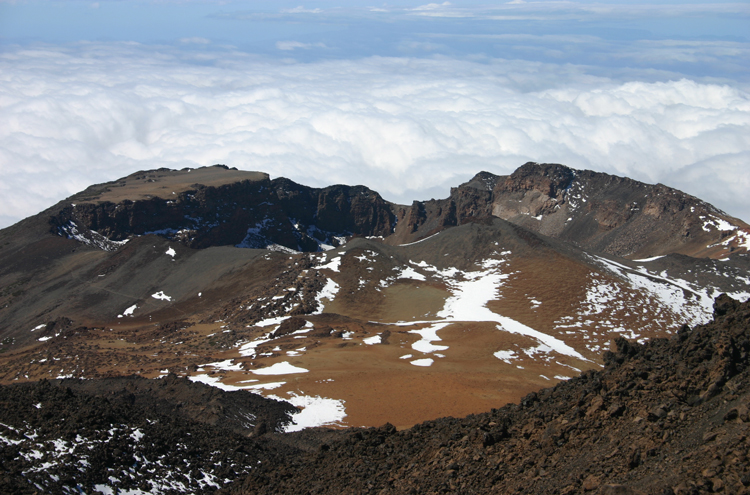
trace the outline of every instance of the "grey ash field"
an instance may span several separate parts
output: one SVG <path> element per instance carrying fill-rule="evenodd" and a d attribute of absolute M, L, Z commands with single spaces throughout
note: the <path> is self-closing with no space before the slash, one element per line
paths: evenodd
<path fill-rule="evenodd" d="M 527 163 L 508 177 L 482 172 L 443 199 L 396 206 L 363 186 L 306 187 L 288 180 L 224 167 L 140 172 L 111 183 L 96 185 L 0 233 L 0 346 L 2 485 L 8 492 L 100 493 L 205 493 L 220 490 L 243 493 L 389 493 L 579 493 L 660 493 L 741 492 L 750 481 L 747 471 L 747 306 L 738 302 L 750 298 L 750 227 L 700 200 L 670 188 L 558 165 Z"/>

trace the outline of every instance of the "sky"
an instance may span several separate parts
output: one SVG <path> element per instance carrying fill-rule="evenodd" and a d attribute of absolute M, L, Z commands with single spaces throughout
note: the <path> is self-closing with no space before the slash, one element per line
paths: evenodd
<path fill-rule="evenodd" d="M 636 3 L 573 1 L 448 2 L 286 1 L 0 1 L 0 229 L 44 209 L 94 183 L 114 180 L 139 170 L 225 165 L 289 178 L 305 185 L 364 184 L 397 204 L 448 196 L 451 187 L 466 181 L 481 170 L 505 176 L 527 161 L 559 163 L 672 186 L 705 200 L 733 216 L 750 221 L 750 2 L 651 1 Z"/>

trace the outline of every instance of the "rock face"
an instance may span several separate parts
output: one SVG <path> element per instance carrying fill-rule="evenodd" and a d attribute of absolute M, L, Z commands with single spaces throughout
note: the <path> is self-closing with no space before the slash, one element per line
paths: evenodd
<path fill-rule="evenodd" d="M 270 180 L 266 174 L 225 184 L 208 186 L 197 183 L 178 193 L 164 194 L 134 201 L 126 199 L 116 202 L 107 199 L 107 193 L 118 187 L 126 187 L 130 182 L 146 180 L 155 185 L 174 177 L 175 172 L 158 170 L 150 172 L 139 172 L 114 183 L 98 185 L 70 199 L 50 220 L 52 231 L 107 249 L 115 249 L 118 241 L 123 241 L 134 235 L 153 233 L 181 242 L 187 246 L 197 249 L 220 245 L 235 245 L 248 248 L 264 248 L 275 245 L 298 251 L 319 251 L 323 245 L 336 246 L 341 242 L 338 238 L 352 235 L 375 236 L 389 236 L 395 225 L 395 217 L 391 211 L 391 206 L 376 193 L 362 186 L 348 186 L 340 185 L 319 189 L 302 186 L 284 178 Z M 216 165 L 214 174 L 221 175 L 226 168 Z M 192 178 L 188 172 L 182 172 L 184 182 Z"/>
<path fill-rule="evenodd" d="M 560 239 L 586 249 L 636 259 L 677 253 L 697 257 L 721 258 L 733 252 L 746 252 L 750 244 L 750 226 L 698 199 L 660 184 L 650 185 L 626 178 L 553 164 L 527 163 L 507 177 L 480 171 L 472 180 L 453 189 L 447 199 L 414 202 L 410 207 L 385 202 L 379 194 L 363 186 L 336 185 L 317 190 L 282 178 L 271 180 L 267 174 L 240 172 L 222 165 L 178 172 L 165 169 L 135 173 L 118 181 L 93 186 L 59 204 L 49 219 L 52 232 L 107 250 L 115 250 L 131 236 L 154 233 L 196 249 L 220 245 L 302 251 L 318 251 L 337 246 L 348 236 L 382 237 L 389 244 L 412 243 L 448 228 L 496 216 L 535 232 Z"/>
<path fill-rule="evenodd" d="M 495 216 L 548 236 L 559 238 L 583 248 L 631 258 L 648 257 L 677 253 L 698 257 L 721 257 L 736 250 L 747 251 L 750 226 L 729 216 L 697 198 L 660 184 L 650 185 L 629 179 L 596 172 L 575 170 L 559 164 L 526 163 L 509 176 L 498 176 L 485 172 L 478 173 L 472 180 L 453 189 L 448 199 L 414 203 L 409 209 L 400 212 L 399 220 L 403 220 L 396 230 L 398 240 L 410 242 L 450 226 L 469 222 L 476 218 Z"/>
<path fill-rule="evenodd" d="M 529 395 L 519 403 L 461 419 L 447 418 L 425 422 L 403 432 L 391 427 L 347 430 L 306 456 L 260 467 L 226 493 L 295 493 L 302 486 L 307 493 L 561 493 L 689 494 L 718 492 L 739 494 L 750 493 L 750 416 L 750 305 L 722 296 L 715 303 L 715 322 L 692 330 L 686 328 L 671 339 L 656 339 L 642 346 L 620 338 L 616 352 L 606 354 L 606 367 Z"/>

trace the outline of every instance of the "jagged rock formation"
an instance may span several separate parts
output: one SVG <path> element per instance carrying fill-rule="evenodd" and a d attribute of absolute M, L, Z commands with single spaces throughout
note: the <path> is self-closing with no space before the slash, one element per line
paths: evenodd
<path fill-rule="evenodd" d="M 617 176 L 585 170 L 581 171 L 557 164 L 527 163 L 508 176 L 497 176 L 483 171 L 468 182 L 452 189 L 450 198 L 415 203 L 409 208 L 399 212 L 399 223 L 394 238 L 401 242 L 410 242 L 432 234 L 448 226 L 458 225 L 476 218 L 495 216 L 536 232 L 570 242 L 583 248 L 631 258 L 642 258 L 677 253 L 698 257 L 721 257 L 736 250 L 746 253 L 750 236 L 750 226 L 729 216 L 701 200 L 661 184 L 652 185 Z"/>
<path fill-rule="evenodd" d="M 389 425 L 364 430 L 352 429 L 322 443 L 316 452 L 260 467 L 226 492 L 235 494 L 290 493 L 421 493 L 557 493 L 646 494 L 750 493 L 750 416 L 750 303 L 740 304 L 724 295 L 716 300 L 715 322 L 692 330 L 686 328 L 671 339 L 655 339 L 643 346 L 619 339 L 616 352 L 607 354 L 605 370 L 592 371 L 551 388 L 532 393 L 519 403 L 461 419 L 445 418 L 424 423 L 401 432 Z"/>
<path fill-rule="evenodd" d="M 661 184 L 652 185 L 617 176 L 585 170 L 581 171 L 557 164 L 526 163 L 507 177 L 480 171 L 472 180 L 453 189 L 447 199 L 414 202 L 409 207 L 385 202 L 379 194 L 363 186 L 332 186 L 318 190 L 281 178 L 271 180 L 267 174 L 239 171 L 222 166 L 176 171 L 164 169 L 136 173 L 114 182 L 93 186 L 50 209 L 49 221 L 52 232 L 107 250 L 115 250 L 132 236 L 154 233 L 196 249 L 220 245 L 302 251 L 318 251 L 338 246 L 351 236 L 379 236 L 392 245 L 413 242 L 451 227 L 490 217 L 498 217 L 547 236 L 555 237 L 583 248 L 635 259 L 677 253 L 698 257 L 721 258 L 732 252 L 746 252 L 750 243 L 750 227 L 701 200 Z"/>

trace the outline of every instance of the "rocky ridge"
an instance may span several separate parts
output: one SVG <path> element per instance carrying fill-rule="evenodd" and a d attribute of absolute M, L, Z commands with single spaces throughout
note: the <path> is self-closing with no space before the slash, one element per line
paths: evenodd
<path fill-rule="evenodd" d="M 750 238 L 750 226 L 739 220 L 692 196 L 660 184 L 650 185 L 627 178 L 585 170 L 575 170 L 559 164 L 526 163 L 508 176 L 499 176 L 482 171 L 469 181 L 451 190 L 450 198 L 415 203 L 408 209 L 400 212 L 398 228 L 394 237 L 409 242 L 434 233 L 448 226 L 459 225 L 475 218 L 494 216 L 547 236 L 558 238 L 583 248 L 633 259 L 678 253 L 698 257 L 723 257 L 732 252 L 747 252 Z"/>
<path fill-rule="evenodd" d="M 461 416 L 516 400 L 532 390 L 601 365 L 601 355 L 620 336 L 641 341 L 673 334 L 684 324 L 694 325 L 710 321 L 714 296 L 724 292 L 740 300 L 750 296 L 750 259 L 740 248 L 720 260 L 672 254 L 655 259 L 631 260 L 590 250 L 486 213 L 500 178 L 484 172 L 451 196 L 468 198 L 457 207 L 454 227 L 430 204 L 413 220 L 387 223 L 388 236 L 347 235 L 339 240 L 331 232 L 314 239 L 324 226 L 354 230 L 344 224 L 315 223 L 329 215 L 355 225 L 367 225 L 371 203 L 364 193 L 361 206 L 351 195 L 356 188 L 313 189 L 254 173 L 217 166 L 184 171 L 155 170 L 91 188 L 51 209 L 0 232 L 0 382 L 35 381 L 44 378 L 98 378 L 137 374 L 151 379 L 171 372 L 217 386 L 251 389 L 302 403 L 317 397 L 338 405 L 326 424 L 374 426 L 390 421 L 402 428 L 442 415 Z M 257 230 L 257 245 L 273 249 L 236 248 L 234 244 L 191 247 L 181 242 L 222 243 L 222 231 L 245 241 L 255 230 L 232 215 L 252 215 L 263 209 L 265 230 Z M 552 166 L 554 181 L 538 173 L 513 189 L 564 187 L 571 170 Z M 181 226 L 198 218 L 190 208 L 213 220 L 189 235 Z M 296 221 L 297 212 L 316 205 L 309 223 Z M 299 253 L 301 239 L 309 239 L 313 252 Z M 295 249 L 275 243 L 288 233 Z M 407 232 L 417 241 L 399 245 L 401 233 Z M 152 233 L 126 234 L 144 223 Z M 383 203 L 398 219 L 401 206 Z M 330 206 L 330 191 L 343 194 Z M 273 375 L 287 369 L 293 376 Z"/>
<path fill-rule="evenodd" d="M 271 180 L 266 173 L 244 173 L 219 165 L 196 170 L 174 171 L 163 169 L 136 173 L 112 183 L 95 185 L 52 208 L 49 220 L 51 231 L 103 249 L 114 250 L 132 236 L 153 233 L 195 248 L 221 245 L 311 252 L 338 246 L 352 236 L 379 237 L 391 245 L 415 242 L 448 228 L 493 216 L 583 248 L 634 259 L 678 253 L 698 257 L 722 258 L 733 252 L 747 252 L 750 242 L 750 226 L 694 197 L 660 184 L 652 185 L 617 176 L 585 170 L 575 170 L 560 164 L 529 163 L 505 177 L 482 171 L 466 183 L 452 189 L 449 198 L 414 202 L 409 207 L 386 202 L 379 194 L 363 186 L 336 185 L 320 189 L 304 186 L 284 178 Z M 141 195 L 135 200 L 128 199 L 118 190 L 129 191 L 144 183 L 152 187 L 153 194 Z M 201 175 L 207 184 L 193 183 Z M 216 180 L 226 174 L 226 180 Z"/>

